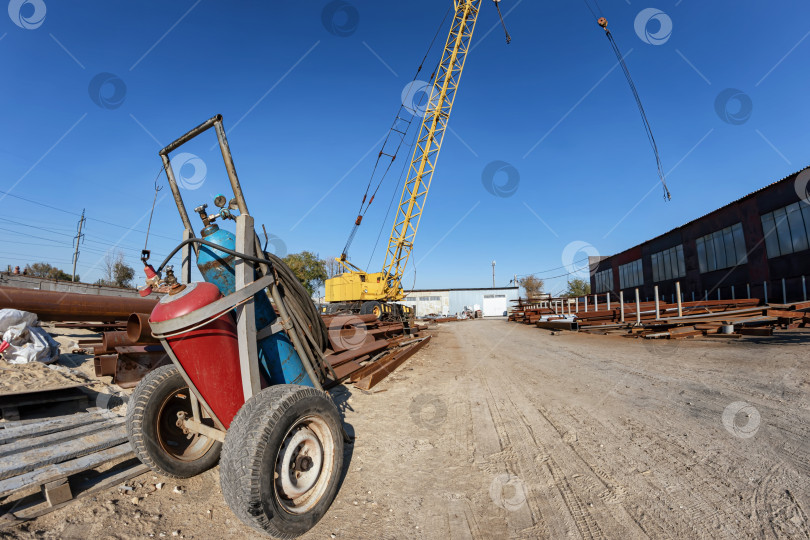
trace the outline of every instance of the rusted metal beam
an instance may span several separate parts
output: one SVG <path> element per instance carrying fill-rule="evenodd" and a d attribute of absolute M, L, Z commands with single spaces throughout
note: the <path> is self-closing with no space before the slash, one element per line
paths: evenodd
<path fill-rule="evenodd" d="M 127 320 L 131 313 L 150 313 L 158 301 L 154 299 L 127 297 L 118 297 L 46 291 L 5 287 L 0 287 L 0 308 L 8 308 L 35 313 L 41 321 L 108 321 Z"/>
<path fill-rule="evenodd" d="M 360 380 L 354 383 L 357 388 L 364 390 L 369 390 L 390 374 L 415 353 L 430 341 L 430 335 L 422 340 L 401 351 L 383 365 Z"/>

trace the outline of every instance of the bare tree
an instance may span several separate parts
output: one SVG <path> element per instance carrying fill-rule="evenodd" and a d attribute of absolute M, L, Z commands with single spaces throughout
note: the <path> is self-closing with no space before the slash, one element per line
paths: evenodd
<path fill-rule="evenodd" d="M 124 253 L 120 250 L 111 250 L 106 253 L 103 263 L 103 267 L 104 277 L 96 282 L 98 285 L 124 287 L 126 288 L 131 287 L 131 280 L 135 277 L 135 272 L 133 268 L 126 264 Z"/>
<path fill-rule="evenodd" d="M 544 286 L 543 280 L 530 275 L 519 280 L 519 284 L 526 290 L 527 298 L 531 299 L 536 297 L 540 295 Z"/>
<path fill-rule="evenodd" d="M 343 269 L 339 262 L 337 261 L 335 257 L 327 257 L 323 261 L 326 271 L 327 278 L 330 279 L 342 273 L 343 273 Z"/>

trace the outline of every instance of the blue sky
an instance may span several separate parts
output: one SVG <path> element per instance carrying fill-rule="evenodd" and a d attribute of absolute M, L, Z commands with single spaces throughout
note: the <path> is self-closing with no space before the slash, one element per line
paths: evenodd
<path fill-rule="evenodd" d="M 404 3 L 349 0 L 326 28 L 323 15 L 337 5 L 326 1 L 287 2 L 184 0 L 157 2 L 11 0 L 8 15 L 0 17 L 0 60 L 5 75 L 0 90 L 4 128 L 0 134 L 0 202 L 3 214 L 0 266 L 45 260 L 69 270 L 77 218 L 84 207 L 88 220 L 78 268 L 84 282 L 97 280 L 104 252 L 117 245 L 136 267 L 160 164 L 158 149 L 213 114 L 223 114 L 235 163 L 253 215 L 292 252 L 310 250 L 324 257 L 339 254 L 352 225 L 377 152 L 415 70 L 450 2 L 420 0 Z M 654 162 L 633 98 L 606 40 L 583 2 L 501 2 L 513 43 L 507 46 L 492 2 L 484 0 L 479 20 L 404 285 L 421 288 L 490 286 L 492 260 L 496 260 L 496 284 L 505 286 L 513 276 L 540 271 L 552 293 L 562 289 L 572 261 L 597 253 L 610 255 L 669 230 L 810 164 L 810 105 L 806 97 L 810 79 L 809 3 L 799 1 L 750 5 L 671 0 L 652 3 L 601 0 L 601 6 L 638 87 L 659 146 L 673 201 L 663 202 Z M 226 191 L 227 181 L 212 133 L 182 149 L 205 163 L 205 179 L 182 191 L 189 209 Z M 370 210 L 349 254 L 354 263 L 366 268 L 397 180 L 393 174 Z M 169 252 L 182 232 L 170 195 L 157 204 L 150 243 L 156 259 Z M 481 175 L 496 160 L 509 165 L 492 180 L 497 186 L 519 178 L 516 192 L 503 198 L 486 190 Z M 380 270 L 385 246 L 380 244 L 369 270 Z M 380 242 L 390 233 L 390 216 Z M 718 103 L 718 95 L 737 96 Z"/>

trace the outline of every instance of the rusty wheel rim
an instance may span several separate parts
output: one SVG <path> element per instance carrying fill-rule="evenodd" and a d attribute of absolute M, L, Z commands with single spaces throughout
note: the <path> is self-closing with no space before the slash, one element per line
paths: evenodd
<path fill-rule="evenodd" d="M 274 490 L 277 501 L 286 512 L 299 515 L 310 511 L 321 499 L 328 489 L 333 473 L 334 464 L 335 442 L 332 431 L 323 417 L 316 415 L 311 415 L 299 419 L 287 432 L 277 454 L 274 469 Z"/>
<path fill-rule="evenodd" d="M 188 417 L 192 417 L 190 397 L 188 387 L 174 391 L 162 402 L 158 414 L 156 430 L 158 441 L 161 447 L 168 455 L 180 461 L 189 462 L 195 461 L 203 457 L 216 441 L 205 436 L 190 432 L 184 433 L 182 428 L 178 427 L 178 413 L 183 412 Z"/>

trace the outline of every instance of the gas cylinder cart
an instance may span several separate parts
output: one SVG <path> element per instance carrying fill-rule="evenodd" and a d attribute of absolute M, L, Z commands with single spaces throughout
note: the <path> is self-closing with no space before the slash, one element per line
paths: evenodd
<path fill-rule="evenodd" d="M 345 433 L 337 407 L 321 385 L 336 376 L 322 356 L 328 342 L 326 327 L 309 295 L 288 267 L 277 256 L 263 251 L 242 192 L 227 141 L 221 115 L 217 115 L 182 136 L 159 152 L 184 228 L 184 239 L 156 270 L 148 263 L 148 249 L 142 255 L 148 282 L 141 294 L 148 295 L 156 286 L 168 291 L 148 318 L 152 334 L 160 340 L 173 363 L 150 372 L 140 383 L 130 399 L 127 420 L 128 437 L 138 458 L 158 473 L 177 478 L 190 478 L 220 463 L 220 487 L 231 510 L 246 524 L 275 538 L 293 538 L 309 530 L 322 518 L 336 495 L 342 470 Z M 195 209 L 202 219 L 201 235 L 196 238 L 168 154 L 211 128 L 215 129 L 234 197 L 216 196 L 217 213 L 207 214 L 205 203 Z M 162 279 L 162 269 L 180 249 L 183 261 L 180 283 L 169 270 Z M 205 281 L 191 282 L 192 256 Z M 235 221 L 235 235 L 218 226 L 216 222 Z"/>

